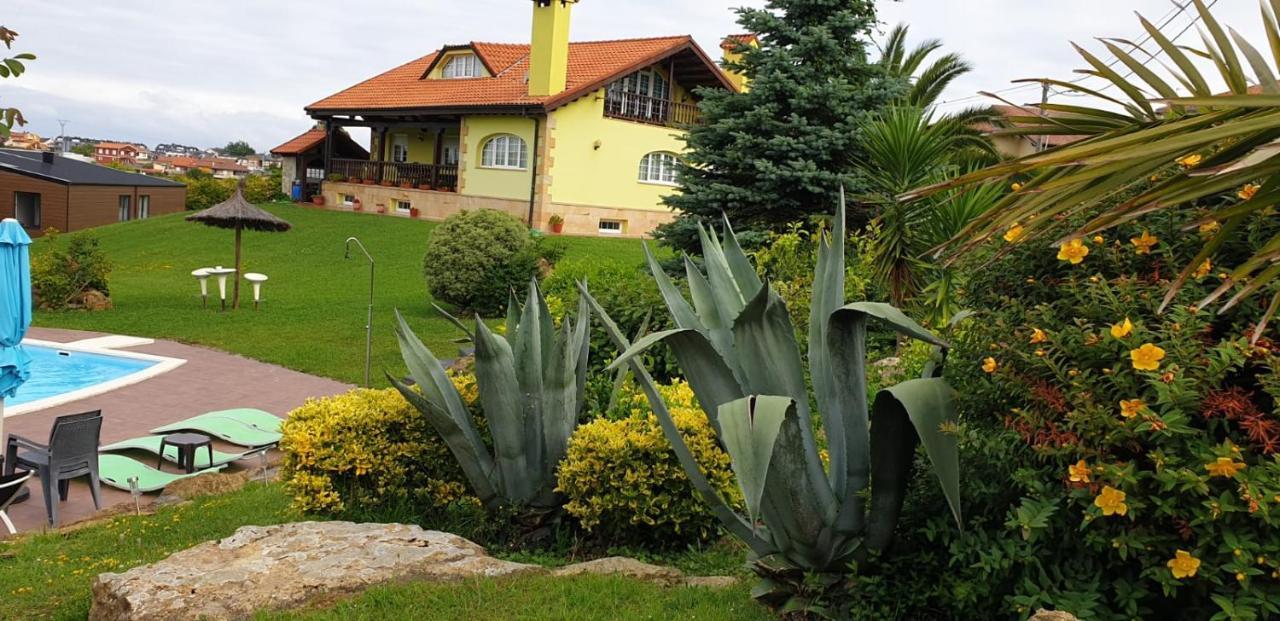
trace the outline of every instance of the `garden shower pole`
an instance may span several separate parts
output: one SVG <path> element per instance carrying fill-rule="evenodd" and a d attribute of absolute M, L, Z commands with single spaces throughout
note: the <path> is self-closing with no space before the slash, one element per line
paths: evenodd
<path fill-rule="evenodd" d="M 366 325 L 366 352 L 364 386 L 369 389 L 370 383 L 372 340 L 372 328 L 374 304 L 374 284 L 375 262 L 363 244 L 355 237 L 349 237 L 345 244 L 345 259 L 351 259 L 350 247 L 354 242 L 368 259 L 370 265 L 369 298 Z"/>

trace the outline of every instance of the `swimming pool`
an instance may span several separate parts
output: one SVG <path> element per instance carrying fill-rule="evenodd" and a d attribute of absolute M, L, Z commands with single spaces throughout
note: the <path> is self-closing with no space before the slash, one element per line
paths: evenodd
<path fill-rule="evenodd" d="M 132 352 L 94 351 L 67 346 L 62 347 L 55 343 L 24 341 L 24 349 L 32 358 L 30 379 L 18 388 L 14 396 L 5 400 L 5 415 L 10 416 L 60 404 L 98 394 L 140 381 L 181 365 L 184 361 Z"/>

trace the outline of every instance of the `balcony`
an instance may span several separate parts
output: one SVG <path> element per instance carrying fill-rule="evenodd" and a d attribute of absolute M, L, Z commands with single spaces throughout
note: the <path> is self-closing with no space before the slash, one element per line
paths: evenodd
<path fill-rule="evenodd" d="M 606 92 L 604 111 L 606 117 L 662 126 L 679 128 L 697 124 L 700 120 L 700 109 L 694 104 L 678 103 L 635 93 L 612 89 Z"/>
<path fill-rule="evenodd" d="M 448 191 L 455 191 L 458 183 L 458 165 L 441 165 L 401 162 L 384 162 L 364 160 L 334 158 L 330 160 L 329 175 L 339 175 L 347 180 L 363 181 L 367 183 Z"/>

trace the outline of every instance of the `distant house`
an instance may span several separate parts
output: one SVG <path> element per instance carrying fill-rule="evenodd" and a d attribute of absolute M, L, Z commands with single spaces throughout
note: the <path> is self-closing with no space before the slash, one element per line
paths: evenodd
<path fill-rule="evenodd" d="M 202 151 L 201 148 L 173 143 L 160 143 L 153 150 L 153 157 L 180 156 L 199 157 Z"/>
<path fill-rule="evenodd" d="M 36 150 L 40 151 L 47 150 L 49 146 L 48 142 L 33 132 L 12 132 L 9 137 L 4 143 L 5 147 L 29 150 Z"/>
<path fill-rule="evenodd" d="M 238 178 L 246 176 L 251 170 L 230 158 L 200 158 L 184 156 L 162 156 L 155 159 L 154 168 L 163 173 L 178 174 L 184 174 L 194 170 L 201 170 L 217 178 Z"/>
<path fill-rule="evenodd" d="M 1021 116 L 1026 117 L 1046 114 L 1034 106 L 1021 107 L 1008 105 L 997 105 L 991 107 L 1004 118 L 994 123 L 979 123 L 974 127 L 986 134 L 1001 155 L 1012 158 L 1023 157 L 1045 149 L 1071 143 L 1080 140 L 1084 136 L 1056 135 L 1021 135 L 1003 134 L 1001 130 L 1011 127 L 1010 118 Z"/>
<path fill-rule="evenodd" d="M 95 146 L 94 155 L 96 161 L 103 164 L 110 163 L 136 164 L 138 162 L 140 151 L 137 145 L 128 143 L 114 142 L 105 142 L 100 142 Z"/>
<path fill-rule="evenodd" d="M 34 235 L 52 227 L 60 231 L 74 231 L 105 224 L 185 211 L 186 187 L 180 183 L 123 171 L 55 154 L 49 151 L 41 152 L 0 148 L 0 218 L 14 217 Z"/>
<path fill-rule="evenodd" d="M 295 179 L 303 184 L 302 200 L 310 200 L 312 196 L 320 193 L 324 177 L 326 133 L 322 126 L 319 125 L 272 149 L 271 154 L 279 158 L 282 171 L 282 192 L 290 196 Z M 369 159 L 369 152 L 353 140 L 345 130 L 334 131 L 332 146 L 332 157 L 365 160 Z"/>

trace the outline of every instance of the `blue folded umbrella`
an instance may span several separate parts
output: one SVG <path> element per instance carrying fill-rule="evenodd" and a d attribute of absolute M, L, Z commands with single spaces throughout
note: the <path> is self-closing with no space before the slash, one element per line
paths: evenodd
<path fill-rule="evenodd" d="M 29 249 L 31 239 L 18 221 L 10 218 L 0 221 L 0 399 L 13 396 L 15 392 L 29 377 L 30 358 L 22 348 L 20 344 L 30 325 L 32 316 L 32 296 L 30 280 Z"/>

